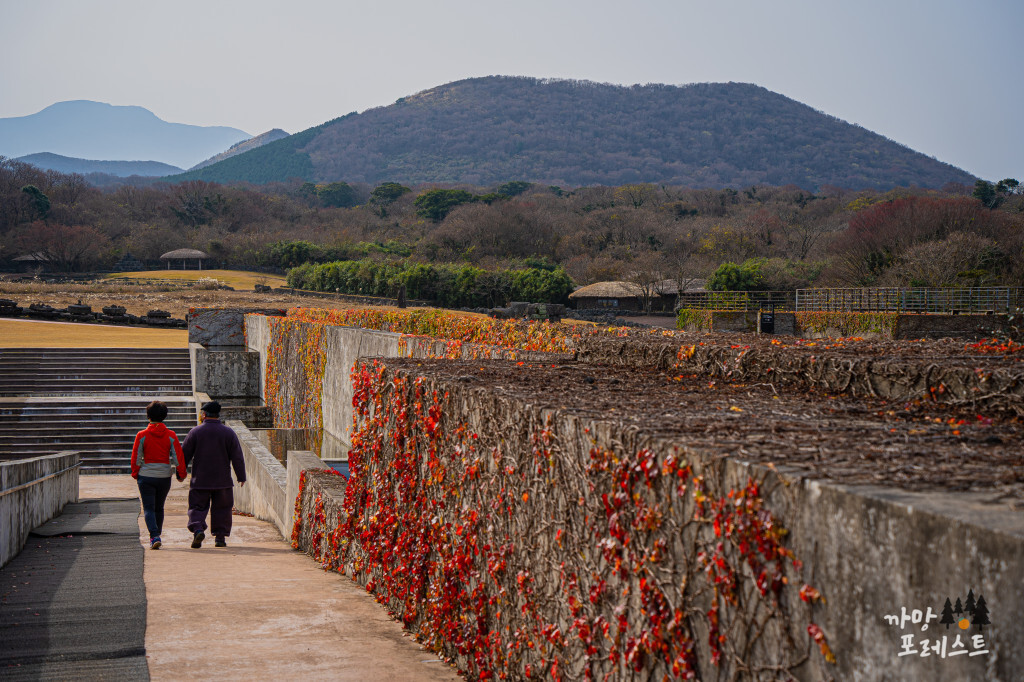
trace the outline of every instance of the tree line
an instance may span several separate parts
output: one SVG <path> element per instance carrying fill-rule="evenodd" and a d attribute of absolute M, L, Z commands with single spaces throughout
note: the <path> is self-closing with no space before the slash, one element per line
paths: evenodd
<path fill-rule="evenodd" d="M 16 256 L 39 254 L 35 266 L 47 270 L 79 271 L 109 269 L 125 252 L 156 266 L 162 253 L 187 246 L 208 252 L 217 267 L 284 271 L 301 265 L 345 261 L 466 265 L 490 271 L 557 266 L 578 286 L 602 280 L 673 281 L 689 287 L 707 281 L 727 287 L 786 289 L 811 286 L 975 286 L 1021 284 L 1024 277 L 1024 196 L 1017 181 L 980 182 L 975 186 L 949 185 L 940 191 L 911 188 L 856 192 L 828 186 L 815 193 L 793 186 L 754 185 L 744 189 L 697 189 L 641 183 L 573 188 L 510 182 L 488 186 L 289 182 L 265 185 L 227 185 L 198 181 L 122 185 L 99 189 L 79 175 L 40 170 L 22 162 L 0 158 L 0 266 L 17 269 Z"/>

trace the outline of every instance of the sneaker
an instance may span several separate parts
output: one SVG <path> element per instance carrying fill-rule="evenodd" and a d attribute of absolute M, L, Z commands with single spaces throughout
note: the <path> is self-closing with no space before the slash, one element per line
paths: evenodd
<path fill-rule="evenodd" d="M 225 547 L 227 546 L 225 538 L 221 536 L 217 536 L 215 542 L 215 547 Z"/>
<path fill-rule="evenodd" d="M 203 540 L 205 539 L 205 534 L 203 531 L 199 531 L 194 533 L 193 540 L 191 544 L 191 548 L 196 549 L 201 548 Z"/>
<path fill-rule="evenodd" d="M 150 547 L 153 550 L 159 549 L 162 544 L 160 536 L 159 537 L 151 538 L 151 542 Z"/>

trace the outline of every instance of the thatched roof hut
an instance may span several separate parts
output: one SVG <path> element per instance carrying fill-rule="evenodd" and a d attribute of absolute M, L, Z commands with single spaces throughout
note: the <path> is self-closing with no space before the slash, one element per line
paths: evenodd
<path fill-rule="evenodd" d="M 160 260 L 166 260 L 168 264 L 168 269 L 170 269 L 172 261 L 182 260 L 182 270 L 186 269 L 186 262 L 192 260 L 198 262 L 198 269 L 202 270 L 202 260 L 211 258 L 208 254 L 200 250 L 187 248 L 181 248 L 166 253 L 160 256 Z"/>

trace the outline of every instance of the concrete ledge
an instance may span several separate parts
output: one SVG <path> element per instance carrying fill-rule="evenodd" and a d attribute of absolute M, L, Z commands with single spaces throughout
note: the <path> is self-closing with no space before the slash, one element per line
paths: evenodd
<path fill-rule="evenodd" d="M 291 530 L 287 523 L 291 516 L 283 514 L 287 503 L 286 497 L 287 473 L 284 467 L 248 429 L 242 422 L 235 420 L 224 422 L 235 431 L 241 444 L 245 460 L 246 472 L 246 486 L 236 486 L 234 490 L 235 508 L 243 512 L 251 514 L 257 518 L 272 523 L 286 539 Z"/>
<path fill-rule="evenodd" d="M 78 500 L 79 454 L 75 452 L 63 452 L 58 454 L 0 463 L 0 566 L 4 565 L 20 552 L 31 530 L 59 514 L 66 503 Z"/>
<path fill-rule="evenodd" d="M 299 483 L 302 470 L 322 470 L 328 468 L 313 452 L 304 450 L 289 450 L 287 454 L 287 481 L 286 500 L 290 506 L 287 512 L 287 516 L 290 520 L 290 526 L 294 524 L 294 506 L 300 491 Z M 288 531 L 291 533 L 291 526 Z"/>

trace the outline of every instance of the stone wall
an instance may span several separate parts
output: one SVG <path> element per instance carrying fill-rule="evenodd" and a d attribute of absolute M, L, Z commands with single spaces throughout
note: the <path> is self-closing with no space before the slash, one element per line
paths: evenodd
<path fill-rule="evenodd" d="M 288 451 L 286 467 L 239 421 L 226 421 L 238 436 L 242 447 L 246 465 L 246 486 L 239 486 L 236 481 L 234 492 L 234 507 L 259 519 L 272 523 L 286 540 L 292 534 L 294 505 L 298 489 L 298 481 L 302 470 L 327 468 L 319 458 L 309 451 Z"/>
<path fill-rule="evenodd" d="M 691 601 L 681 598 L 701 679 L 753 678 L 743 665 L 764 666 L 759 678 L 785 677 L 788 667 L 797 680 L 871 679 L 1018 680 L 1024 670 L 1024 622 L 1018 617 L 1024 607 L 1024 519 L 975 495 L 912 493 L 893 488 L 843 485 L 813 480 L 783 467 L 752 465 L 722 451 L 697 450 L 614 420 L 575 414 L 572 406 L 548 411 L 477 384 L 422 374 L 404 364 L 406 374 L 387 372 L 375 386 L 381 393 L 359 419 L 364 428 L 376 420 L 381 441 L 369 442 L 359 461 L 364 479 L 359 518 L 349 520 L 343 504 L 346 488 L 331 477 L 308 476 L 302 502 L 301 546 L 327 567 L 349 573 L 429 641 L 466 668 L 474 670 L 474 654 L 519 678 L 556 664 L 566 679 L 582 679 L 585 672 L 624 678 L 634 669 L 653 679 L 671 671 L 671 662 L 630 655 L 626 638 L 658 614 L 658 604 L 647 600 L 634 563 L 626 573 L 610 567 L 629 542 L 614 531 L 628 523 L 661 588 L 691 590 Z M 709 575 L 698 551 L 715 545 L 708 525 L 693 524 L 696 492 L 675 493 L 672 462 L 685 462 L 701 482 L 700 495 L 746 505 L 752 498 L 732 496 L 752 478 L 758 480 L 767 518 L 786 529 L 785 544 L 801 561 L 772 609 L 758 611 L 757 593 L 745 592 L 729 621 L 724 607 L 717 617 L 723 633 L 730 622 L 730 638 L 739 637 L 741 659 L 724 656 L 716 668 L 708 644 Z M 922 637 L 956 636 L 933 620 L 929 633 L 889 626 L 884 616 L 931 607 L 937 616 L 945 597 L 964 596 L 969 588 L 988 599 L 992 625 L 985 630 L 988 653 L 980 657 L 899 656 L 902 634 L 915 632 L 919 650 Z M 442 636 L 430 628 L 426 606 L 410 604 L 405 582 L 421 572 L 428 577 L 425 592 L 440 600 L 450 590 L 466 589 L 474 633 L 499 633 L 498 641 L 464 647 L 466 633 L 457 628 Z M 439 412 L 421 415 L 401 437 L 418 449 L 414 459 L 387 446 L 398 419 L 379 411 L 404 393 L 404 405 L 438 395 Z M 603 458 L 613 467 L 629 462 L 622 485 L 630 501 L 644 501 L 653 525 L 646 534 L 625 509 L 609 505 L 620 484 L 593 464 Z M 422 530 L 434 552 L 399 572 L 378 570 L 418 536 L 419 506 L 434 516 Z M 372 543 L 386 513 L 406 519 L 384 549 Z M 588 537 L 571 519 L 606 519 L 610 538 Z M 819 627 L 838 659 L 831 665 L 806 635 L 811 624 Z M 808 606 L 795 593 L 803 580 L 820 590 L 825 599 Z M 660 559 L 651 558 L 661 536 L 659 528 L 673 528 Z M 648 629 L 643 636 L 672 639 L 674 630 Z M 589 572 L 566 572 L 590 555 Z M 426 500 L 397 493 L 414 484 Z M 603 624 L 612 623 L 611 638 L 593 634 Z M 581 591 L 578 608 L 571 599 L 577 580 Z M 740 565 L 735 579 L 753 580 Z M 458 440 L 445 440 L 438 433 L 459 433 Z"/>
<path fill-rule="evenodd" d="M 231 309 L 215 308 L 195 308 L 190 311 L 188 324 L 189 334 L 189 342 L 203 345 L 224 346 L 244 346 L 246 341 L 244 327 L 244 315 L 251 313 L 267 315 L 285 315 L 286 311 L 282 309 L 268 309 L 246 308 Z"/>
<path fill-rule="evenodd" d="M 216 398 L 257 397 L 261 395 L 261 359 L 259 354 L 245 349 L 212 351 L 197 343 L 189 343 L 193 385 L 193 390 L 206 393 Z"/>
<path fill-rule="evenodd" d="M 78 473 L 79 455 L 74 452 L 67 452 L 28 459 L 0 462 L 0 566 L 4 565 L 20 552 L 31 530 L 61 513 L 66 503 L 78 501 Z"/>
<path fill-rule="evenodd" d="M 234 505 L 236 509 L 251 514 L 257 518 L 272 523 L 281 533 L 283 537 L 288 537 L 290 514 L 284 513 L 288 503 L 285 498 L 287 483 L 287 470 L 245 426 L 241 421 L 232 420 L 225 423 L 236 432 L 241 444 L 245 460 L 246 478 L 246 486 L 239 486 L 236 481 L 234 489 Z"/>

